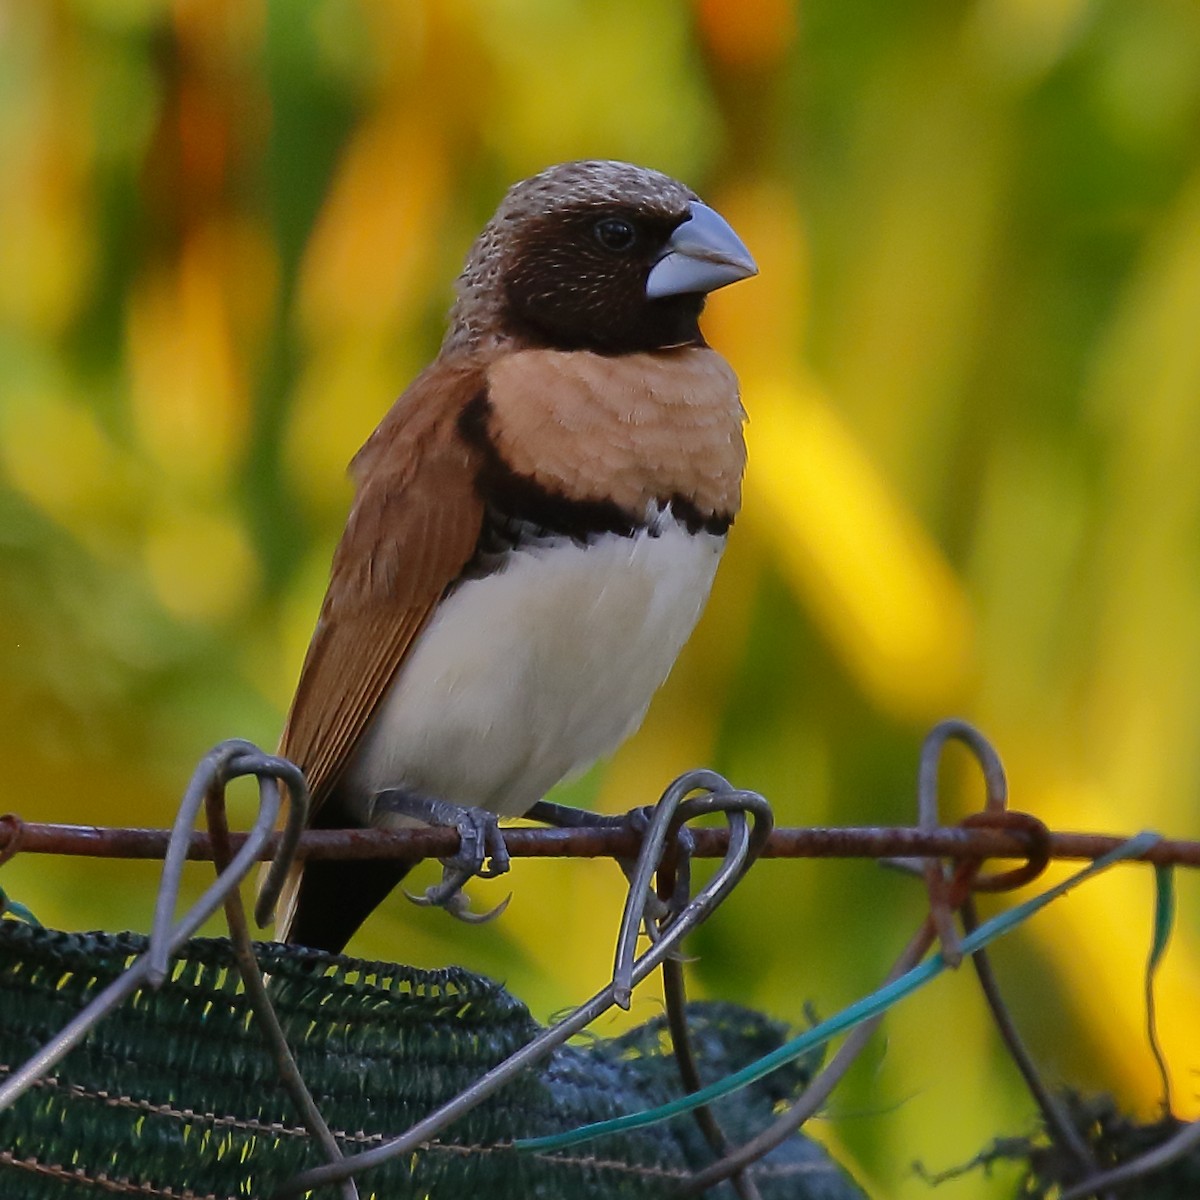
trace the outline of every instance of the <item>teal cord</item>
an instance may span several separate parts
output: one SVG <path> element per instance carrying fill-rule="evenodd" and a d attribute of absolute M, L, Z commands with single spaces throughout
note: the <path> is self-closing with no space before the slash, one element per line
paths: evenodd
<path fill-rule="evenodd" d="M 1146 967 L 1144 981 L 1147 1038 L 1162 1081 L 1164 1109 L 1169 1113 L 1173 1109 L 1169 1070 L 1158 1039 L 1155 997 L 1155 979 L 1172 933 L 1176 914 L 1175 891 L 1175 872 L 1173 866 L 1155 866 L 1156 896 L 1153 940 Z"/>
<path fill-rule="evenodd" d="M 564 1149 L 602 1136 L 653 1125 L 723 1098 L 747 1086 L 856 1025 L 883 1012 L 942 973 L 947 967 L 940 953 L 936 953 L 904 975 L 863 998 L 742 1069 L 706 1087 L 664 1105 L 609 1120 L 589 1124 L 564 1133 L 516 1140 L 515 1149 L 528 1152 Z M 1072 888 L 1117 863 L 1142 854 L 1162 838 L 1158 833 L 1144 831 L 1039 895 L 988 920 L 962 939 L 962 953 L 971 955 L 1017 927 Z"/>
<path fill-rule="evenodd" d="M 1174 925 L 1176 909 L 1174 880 L 1175 880 L 1174 866 L 1167 865 L 1155 867 L 1157 889 L 1156 894 L 1154 938 L 1147 966 L 1147 970 L 1151 975 L 1156 972 L 1166 951 Z"/>
<path fill-rule="evenodd" d="M 35 928 L 42 928 L 41 923 L 27 906 L 10 898 L 4 890 L 0 887 L 0 917 L 10 915 Z"/>

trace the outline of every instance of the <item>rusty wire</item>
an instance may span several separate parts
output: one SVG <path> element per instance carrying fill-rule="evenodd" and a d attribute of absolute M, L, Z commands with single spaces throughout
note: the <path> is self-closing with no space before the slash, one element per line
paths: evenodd
<path fill-rule="evenodd" d="M 908 826 L 812 827 L 776 827 L 763 846 L 760 858 L 904 859 L 933 857 L 951 859 L 1029 859 L 1032 844 L 1026 830 L 964 825 L 931 829 Z M 19 853 L 162 861 L 170 835 L 165 829 L 88 826 L 25 821 L 10 814 L 0 818 L 0 862 L 10 840 L 20 837 Z M 415 830 L 307 830 L 298 838 L 297 857 L 311 860 L 346 859 L 432 858 L 452 854 L 459 846 L 454 829 Z M 516 826 L 501 830 L 513 858 L 602 857 L 635 858 L 641 837 L 630 829 L 549 829 Z M 1094 861 L 1125 843 L 1127 836 L 1077 832 L 1049 831 L 1044 848 L 1048 859 L 1056 861 Z M 1200 867 L 1200 841 L 1164 838 L 1130 860 L 1157 865 Z M 693 829 L 693 858 L 724 858 L 730 842 L 727 830 L 715 828 Z M 205 832 L 194 832 L 186 842 L 186 858 L 193 861 L 213 861 L 212 838 Z M 264 839 L 255 857 L 264 861 L 274 858 L 281 835 L 273 834 Z M 247 835 L 231 832 L 230 845 L 236 854 L 242 848 Z"/>
<path fill-rule="evenodd" d="M 896 978 L 939 942 L 946 962 L 962 957 L 955 913 L 973 928 L 973 892 L 1008 890 L 1031 882 L 1052 859 L 1096 859 L 1125 842 L 1125 837 L 1049 831 L 1036 817 L 1007 809 L 1007 790 L 999 757 L 983 735 L 963 721 L 947 721 L 932 729 L 922 749 L 916 827 L 773 829 L 767 803 L 753 793 L 740 792 L 712 772 L 694 771 L 674 782 L 643 823 L 645 827 L 509 828 L 503 833 L 512 857 L 608 856 L 633 862 L 611 984 L 397 1139 L 365 1153 L 344 1157 L 296 1071 L 254 960 L 236 886 L 257 860 L 274 860 L 268 878 L 278 881 L 294 856 L 309 858 L 441 857 L 459 848 L 453 829 L 301 831 L 305 804 L 303 781 L 293 765 L 242 742 L 226 743 L 207 756 L 193 779 L 172 831 L 29 823 L 14 815 L 0 816 L 0 864 L 19 852 L 165 860 L 150 950 L 0 1088 L 1 1108 L 69 1050 L 94 1024 L 140 985 L 153 986 L 165 976 L 170 955 L 223 902 L 248 994 L 263 1023 L 284 1080 L 328 1162 L 291 1180 L 278 1195 L 284 1197 L 334 1183 L 346 1199 L 355 1195 L 352 1177 L 363 1169 L 416 1149 L 609 1007 L 628 1004 L 630 989 L 659 966 L 665 970 L 668 1021 L 686 1091 L 696 1091 L 700 1081 L 688 1043 L 678 946 L 684 936 L 712 913 L 757 857 L 879 858 L 920 873 L 929 895 L 929 914 L 887 976 Z M 1152 1153 L 1108 1172 L 1100 1171 L 1088 1147 L 1040 1079 L 1004 1006 L 985 951 L 972 955 L 985 998 L 1003 1039 L 1044 1118 L 1048 1133 L 1079 1170 L 1064 1197 L 1110 1199 L 1120 1190 L 1200 1144 L 1200 1123 L 1186 1126 Z M 678 1196 L 695 1196 L 728 1178 L 743 1200 L 755 1200 L 756 1190 L 745 1169 L 796 1130 L 822 1105 L 882 1018 L 873 1018 L 852 1031 L 795 1105 L 743 1146 L 731 1148 L 709 1112 L 695 1112 L 717 1160 L 683 1184 Z M 964 742 L 979 766 L 986 786 L 984 807 L 954 828 L 944 827 L 938 813 L 938 765 L 949 740 Z M 725 828 L 688 826 L 683 835 L 692 857 L 721 857 L 722 865 L 700 892 L 664 918 L 654 896 L 669 896 L 686 882 L 686 871 L 675 877 L 681 827 L 706 813 L 723 813 Z M 261 806 L 249 834 L 229 833 L 224 814 L 224 786 L 240 773 L 258 776 Z M 189 859 L 213 860 L 219 877 L 183 919 L 172 921 L 183 863 Z M 1161 840 L 1135 858 L 1158 865 L 1200 865 L 1200 842 Z M 295 800 L 284 832 L 271 834 L 279 806 L 279 781 L 286 783 Z M 983 863 L 993 859 L 1021 859 L 1016 869 L 983 874 Z M 201 803 L 207 808 L 209 832 L 191 829 Z M 650 934 L 650 948 L 637 955 L 638 931 Z"/>

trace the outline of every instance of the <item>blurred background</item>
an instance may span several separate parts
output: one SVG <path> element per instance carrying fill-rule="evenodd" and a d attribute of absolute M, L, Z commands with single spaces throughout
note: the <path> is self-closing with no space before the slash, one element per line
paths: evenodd
<path fill-rule="evenodd" d="M 760 261 L 761 276 L 713 297 L 705 331 L 739 371 L 751 420 L 746 503 L 703 623 L 634 742 L 557 797 L 614 811 L 652 800 L 680 770 L 706 764 L 769 796 L 782 823 L 911 823 L 919 739 L 932 722 L 951 713 L 977 721 L 1006 758 L 1015 804 L 1060 827 L 1200 836 L 1200 10 L 1182 0 L 985 0 L 880 4 L 863 0 L 178 0 L 0 0 L 0 808 L 42 820 L 165 826 L 197 757 L 228 735 L 274 746 L 350 499 L 344 466 L 395 396 L 434 353 L 466 248 L 509 184 L 558 159 L 619 156 L 679 175 L 729 218 Z M 913 1160 L 937 1170 L 969 1159 L 996 1135 L 1029 1131 L 1033 1110 L 991 1031 L 972 978 L 946 977 L 899 1008 L 815 1127 L 879 1197 L 925 1196 Z M 692 945 L 695 994 L 735 998 L 802 1024 L 807 1001 L 826 1016 L 876 985 L 924 912 L 918 885 L 866 863 L 772 861 L 761 865 Z M 1147 1117 L 1162 1101 L 1144 1030 L 1142 983 L 1154 899 L 1150 873 L 1127 867 L 1056 904 L 996 952 L 1003 989 L 1050 1080 L 1108 1090 Z M 473 888 L 479 907 L 516 893 L 501 921 L 473 930 L 394 898 L 351 945 L 352 952 L 425 965 L 459 962 L 506 980 L 543 1020 L 604 982 L 625 884 L 611 862 L 519 863 L 506 880 Z M 3 866 L 3 886 L 56 927 L 149 928 L 154 866 L 25 857 Z M 1197 1116 L 1200 891 L 1183 877 L 1180 919 L 1160 985 L 1160 1025 L 1180 1113 Z M 982 795 L 963 758 L 951 756 L 946 814 L 961 815 Z M 945 1185 L 949 1197 L 1011 1195 L 1011 1171 Z M 633 1020 L 659 1011 L 649 988 L 635 998 Z"/>

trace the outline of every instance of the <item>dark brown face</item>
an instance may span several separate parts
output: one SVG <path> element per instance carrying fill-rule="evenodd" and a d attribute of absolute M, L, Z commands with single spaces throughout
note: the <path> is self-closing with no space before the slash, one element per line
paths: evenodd
<path fill-rule="evenodd" d="M 505 296 L 504 323 L 510 330 L 535 343 L 558 349 L 585 349 L 611 354 L 658 349 L 669 346 L 704 344 L 697 324 L 705 296 L 695 293 L 649 299 L 646 294 L 647 279 L 654 264 L 662 257 L 671 233 L 689 217 L 685 207 L 676 212 L 642 206 L 624 206 L 608 202 L 587 202 L 527 217 L 513 232 L 514 241 L 502 279 Z"/>

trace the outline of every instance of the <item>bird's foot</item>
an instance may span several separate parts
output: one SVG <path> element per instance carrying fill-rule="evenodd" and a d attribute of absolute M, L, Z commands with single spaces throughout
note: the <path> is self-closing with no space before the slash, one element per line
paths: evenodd
<path fill-rule="evenodd" d="M 600 814 L 543 800 L 538 802 L 526 813 L 527 817 L 555 827 L 572 829 L 591 828 L 629 830 L 643 838 L 655 811 L 653 806 L 640 806 L 619 815 Z M 667 921 L 684 908 L 690 898 L 691 860 L 694 841 L 687 826 L 680 826 L 676 833 L 674 847 L 665 858 L 673 857 L 674 880 L 670 895 L 664 899 L 653 895 L 647 906 L 647 916 L 655 918 L 661 923 Z M 632 884 L 637 860 L 619 857 L 615 861 Z"/>
<path fill-rule="evenodd" d="M 440 859 L 443 866 L 443 879 L 418 896 L 405 892 L 409 900 L 418 905 L 440 907 L 458 919 L 471 923 L 484 923 L 500 915 L 508 905 L 510 896 L 488 912 L 474 913 L 462 888 L 472 877 L 493 878 L 510 870 L 510 857 L 495 813 L 483 809 L 461 805 L 402 789 L 388 789 L 377 794 L 374 800 L 373 816 L 383 813 L 411 818 L 431 826 L 456 829 L 461 844 L 456 854 Z"/>

